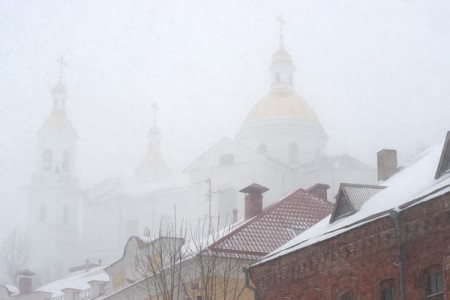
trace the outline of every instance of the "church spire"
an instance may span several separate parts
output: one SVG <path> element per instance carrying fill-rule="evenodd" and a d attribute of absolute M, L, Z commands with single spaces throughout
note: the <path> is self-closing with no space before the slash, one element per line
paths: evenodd
<path fill-rule="evenodd" d="M 65 100 L 67 95 L 67 91 L 66 88 L 63 83 L 63 69 L 66 64 L 62 56 L 56 61 L 59 63 L 59 81 L 56 86 L 52 89 L 52 94 L 54 103 L 53 105 L 53 109 L 56 110 L 64 111 L 65 109 Z"/>
<path fill-rule="evenodd" d="M 280 22 L 280 41 L 279 48 L 273 56 L 271 65 L 269 69 L 271 73 L 272 81 L 272 88 L 284 88 L 288 90 L 293 89 L 293 75 L 295 68 L 293 64 L 290 56 L 284 48 L 284 39 L 283 30 L 286 23 L 282 16 L 280 16 L 276 19 Z"/>
<path fill-rule="evenodd" d="M 135 172 L 136 178 L 139 183 L 149 183 L 163 180 L 167 179 L 170 175 L 170 171 L 164 161 L 160 151 L 160 145 L 161 135 L 156 123 L 157 117 L 157 111 L 159 108 L 156 103 L 153 103 L 151 107 L 153 111 L 153 122 L 148 134 L 148 147 L 147 154 L 141 164 Z"/>

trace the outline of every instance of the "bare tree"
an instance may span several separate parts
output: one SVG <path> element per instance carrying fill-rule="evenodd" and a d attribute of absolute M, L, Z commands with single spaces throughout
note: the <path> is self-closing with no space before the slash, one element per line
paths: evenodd
<path fill-rule="evenodd" d="M 204 233 L 210 230 L 211 225 L 208 225 L 208 229 L 204 226 L 191 233 L 190 246 L 194 249 L 195 255 L 192 259 L 193 265 L 193 272 L 189 273 L 190 293 L 193 299 L 216 299 L 233 300 L 242 298 L 245 287 L 242 278 L 243 277 L 242 268 L 246 264 L 235 255 L 232 250 L 228 253 L 219 253 L 214 250 L 213 245 L 232 231 L 233 226 L 227 226 L 221 230 L 212 230 L 213 234 L 205 235 Z"/>
<path fill-rule="evenodd" d="M 2 240 L 2 244 L 0 254 L 0 262 L 2 273 L 1 275 L 3 280 L 8 283 L 15 285 L 17 284 L 16 280 L 18 272 L 22 271 L 27 265 L 29 261 L 30 257 L 30 243 L 26 235 L 20 232 L 16 229 L 12 229 L 6 237 Z"/>
<path fill-rule="evenodd" d="M 142 278 L 133 284 L 144 293 L 148 299 L 157 300 L 192 299 L 217 299 L 232 300 L 242 298 L 245 287 L 243 278 L 242 267 L 248 263 L 230 255 L 226 255 L 214 252 L 209 246 L 213 244 L 228 233 L 231 227 L 218 231 L 212 234 L 208 234 L 211 230 L 211 225 L 205 221 L 202 225 L 190 230 L 188 239 L 183 225 L 177 232 L 174 226 L 164 231 L 164 235 L 161 229 L 156 239 L 148 239 L 145 246 L 137 250 L 134 263 L 134 268 L 138 274 L 136 278 Z"/>
<path fill-rule="evenodd" d="M 133 263 L 137 278 L 143 278 L 138 282 L 137 287 L 144 291 L 152 300 L 170 300 L 183 298 L 179 295 L 184 294 L 183 271 L 183 262 L 186 256 L 183 246 L 185 242 L 186 233 L 183 230 L 183 226 L 177 231 L 175 223 L 163 232 L 161 228 L 158 235 L 154 240 L 149 237 L 144 238 L 145 245 L 138 249 Z"/>
<path fill-rule="evenodd" d="M 67 270 L 65 263 L 60 259 L 47 259 L 41 266 L 38 271 L 38 274 L 35 279 L 38 286 L 42 285 L 63 277 L 64 273 L 65 275 Z"/>

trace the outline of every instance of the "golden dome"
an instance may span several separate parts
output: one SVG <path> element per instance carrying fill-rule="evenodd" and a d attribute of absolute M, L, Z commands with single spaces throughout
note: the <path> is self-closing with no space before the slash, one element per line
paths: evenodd
<path fill-rule="evenodd" d="M 296 118 L 311 122 L 311 123 L 320 124 L 319 120 L 312 108 L 304 99 L 294 93 L 292 89 L 288 88 L 274 88 L 270 91 L 269 95 L 265 97 L 256 104 L 249 113 L 245 121 L 247 122 L 258 119 L 277 117 L 289 117 Z"/>
<path fill-rule="evenodd" d="M 67 128 L 72 128 L 71 122 L 69 120 L 65 112 L 60 110 L 54 110 L 50 115 L 45 122 L 45 124 L 47 124 L 59 130 Z"/>

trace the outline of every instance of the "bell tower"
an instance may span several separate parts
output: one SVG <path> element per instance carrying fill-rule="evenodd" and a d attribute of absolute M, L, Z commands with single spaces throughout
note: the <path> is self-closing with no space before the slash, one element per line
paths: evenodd
<path fill-rule="evenodd" d="M 30 234 L 30 238 L 33 245 L 33 256 L 40 259 L 32 263 L 38 268 L 40 263 L 48 263 L 47 259 L 59 263 L 72 263 L 74 259 L 78 260 L 81 251 L 80 244 L 82 225 L 83 194 L 78 187 L 78 181 L 75 170 L 76 149 L 78 136 L 66 114 L 66 108 L 67 90 L 62 80 L 64 61 L 61 57 L 58 61 L 60 66 L 59 71 L 59 81 L 51 91 L 53 107 L 50 113 L 37 133 L 37 148 L 36 163 L 32 178 L 32 184 L 28 186 L 27 220 Z"/>
<path fill-rule="evenodd" d="M 75 166 L 76 144 L 78 136 L 66 114 L 65 106 L 67 95 L 67 90 L 62 81 L 62 71 L 65 64 L 62 58 L 58 61 L 60 64 L 60 74 L 58 84 L 52 89 L 53 107 L 51 112 L 38 132 L 38 147 L 35 171 L 33 177 L 33 182 L 39 182 L 43 184 L 67 184 L 76 185 L 77 179 L 75 175 Z"/>

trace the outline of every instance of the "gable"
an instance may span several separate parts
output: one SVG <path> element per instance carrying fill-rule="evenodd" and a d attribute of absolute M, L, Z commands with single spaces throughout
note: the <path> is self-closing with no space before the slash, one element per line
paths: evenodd
<path fill-rule="evenodd" d="M 226 166 L 247 162 L 252 161 L 262 161 L 267 160 L 265 156 L 259 153 L 237 143 L 227 138 L 223 138 L 212 147 L 198 157 L 198 158 L 185 168 L 184 172 L 189 173 L 195 171 Z"/>
<path fill-rule="evenodd" d="M 439 178 L 444 174 L 450 171 L 450 131 L 447 133 L 443 149 L 441 154 L 440 159 L 437 170 L 436 169 L 435 179 Z"/>
<path fill-rule="evenodd" d="M 349 214 L 355 212 L 355 209 L 350 205 L 348 200 L 347 197 L 343 196 L 340 200 L 336 202 L 335 214 L 333 216 L 334 222 L 334 220 Z"/>
<path fill-rule="evenodd" d="M 343 217 L 356 212 L 359 211 L 366 201 L 386 187 L 384 186 L 371 185 L 353 184 L 341 183 L 339 190 L 330 220 L 330 223 L 332 223 L 336 220 Z"/>

